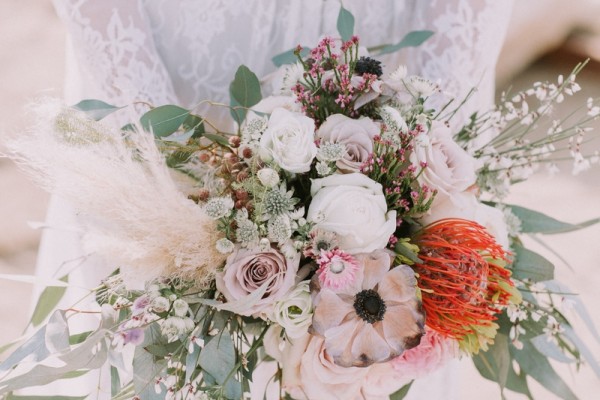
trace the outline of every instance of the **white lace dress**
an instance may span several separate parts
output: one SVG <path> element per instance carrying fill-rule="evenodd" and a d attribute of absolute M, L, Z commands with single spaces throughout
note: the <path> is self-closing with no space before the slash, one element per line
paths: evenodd
<path fill-rule="evenodd" d="M 336 35 L 336 20 L 341 2 L 328 0 L 244 0 L 54 0 L 55 6 L 68 31 L 66 102 L 73 104 L 84 98 L 97 98 L 116 105 L 126 105 L 138 100 L 158 105 L 170 103 L 191 107 L 204 98 L 228 103 L 228 87 L 238 65 L 245 64 L 260 77 L 273 71 L 272 57 L 299 44 L 314 45 L 323 35 Z M 356 18 L 355 32 L 365 47 L 397 42 L 409 31 L 427 29 L 435 31 L 435 35 L 418 49 L 407 49 L 383 60 L 390 69 L 403 61 L 411 72 L 439 81 L 449 97 L 463 98 L 473 87 L 479 88 L 455 119 L 457 124 L 474 111 L 491 105 L 494 85 L 494 69 L 509 18 L 512 1 L 482 0 L 344 0 L 344 5 Z M 62 199 L 53 197 L 49 210 L 38 262 L 38 273 L 43 276 L 59 276 L 72 271 L 71 282 L 82 287 L 93 287 L 115 267 L 106 265 L 93 255 L 84 254 L 80 248 L 76 214 Z M 457 392 L 453 364 L 439 373 L 415 383 L 409 394 L 409 399 L 453 399 Z M 106 377 L 89 374 L 77 383 L 68 381 L 62 394 L 85 394 L 99 386 L 102 397 L 109 397 Z M 70 306 L 86 290 L 70 289 L 61 305 Z"/>

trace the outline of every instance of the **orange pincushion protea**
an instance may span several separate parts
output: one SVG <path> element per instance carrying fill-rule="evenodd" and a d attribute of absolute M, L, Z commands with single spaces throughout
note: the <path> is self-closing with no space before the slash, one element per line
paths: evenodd
<path fill-rule="evenodd" d="M 464 350 L 475 353 L 481 348 L 486 349 L 488 343 L 492 342 L 498 327 L 493 321 L 504 306 L 518 298 L 518 294 L 510 278 L 511 272 L 503 267 L 509 262 L 508 254 L 481 225 L 474 222 L 460 219 L 443 219 L 426 227 L 415 236 L 415 242 L 419 247 L 419 257 L 423 262 L 414 266 L 419 276 L 417 285 L 421 288 L 423 306 L 426 312 L 426 325 L 444 335 L 458 340 Z"/>

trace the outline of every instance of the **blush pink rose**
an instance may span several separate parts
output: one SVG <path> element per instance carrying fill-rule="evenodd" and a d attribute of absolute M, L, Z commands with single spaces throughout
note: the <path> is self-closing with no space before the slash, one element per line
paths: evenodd
<path fill-rule="evenodd" d="M 458 356 L 458 345 L 456 341 L 445 337 L 432 330 L 427 330 L 426 334 L 422 338 L 420 344 L 416 347 L 406 351 L 400 356 L 394 359 L 390 363 L 399 375 L 410 380 L 425 376 L 433 372 L 444 365 L 448 361 Z"/>
<path fill-rule="evenodd" d="M 294 285 L 300 259 L 299 254 L 291 260 L 273 248 L 263 251 L 256 251 L 239 248 L 228 257 L 224 270 L 216 275 L 216 287 L 225 297 L 228 302 L 238 301 L 247 298 L 253 293 L 266 284 L 267 288 L 265 294 L 259 299 L 255 301 L 249 301 L 248 306 L 245 310 L 237 312 L 241 315 L 259 317 L 270 312 L 275 302 L 283 297 Z"/>

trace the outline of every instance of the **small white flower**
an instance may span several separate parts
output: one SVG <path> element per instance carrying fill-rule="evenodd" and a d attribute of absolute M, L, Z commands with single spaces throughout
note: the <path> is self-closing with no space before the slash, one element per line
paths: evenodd
<path fill-rule="evenodd" d="M 185 317 L 187 314 L 189 310 L 189 305 L 184 300 L 180 299 L 176 299 L 173 303 L 173 310 L 176 316 L 181 317 Z"/>
<path fill-rule="evenodd" d="M 280 179 L 278 173 L 274 169 L 268 168 L 263 168 L 257 172 L 257 177 L 263 186 L 270 188 L 274 187 L 278 184 Z"/>
<path fill-rule="evenodd" d="M 222 238 L 216 241 L 216 248 L 219 253 L 223 254 L 227 254 L 232 253 L 235 247 L 233 242 L 226 238 Z"/>
<path fill-rule="evenodd" d="M 298 62 L 296 63 L 285 66 L 285 70 L 280 94 L 285 94 L 292 95 L 292 89 L 296 86 L 298 82 L 304 82 L 304 67 Z"/>
<path fill-rule="evenodd" d="M 408 127 L 404 119 L 398 110 L 390 106 L 385 106 L 381 107 L 380 111 L 380 115 L 382 119 L 388 130 L 397 133 L 404 133 L 408 132 Z"/>
<path fill-rule="evenodd" d="M 417 97 L 428 97 L 437 91 L 439 91 L 438 85 L 431 81 L 422 77 L 413 75 L 409 77 L 404 81 L 409 92 Z"/>
<path fill-rule="evenodd" d="M 157 313 L 161 313 L 167 311 L 170 307 L 170 301 L 166 298 L 162 296 L 160 296 L 155 298 L 152 302 L 152 307 L 153 311 Z"/>
<path fill-rule="evenodd" d="M 329 175 L 333 173 L 332 168 L 325 162 L 321 161 L 316 164 L 316 170 L 318 174 L 319 175 L 324 177 Z"/>
<path fill-rule="evenodd" d="M 329 162 L 335 162 L 342 159 L 346 154 L 346 148 L 343 143 L 335 142 L 321 142 L 317 155 L 317 159 L 320 161 Z"/>
<path fill-rule="evenodd" d="M 275 303 L 273 311 L 272 320 L 280 325 L 285 329 L 287 336 L 293 339 L 301 337 L 307 332 L 312 320 L 312 304 L 308 281 L 302 281 L 283 298 Z"/>
<path fill-rule="evenodd" d="M 407 67 L 404 65 L 400 65 L 396 70 L 389 74 L 389 79 L 396 82 L 401 82 L 407 75 Z"/>
<path fill-rule="evenodd" d="M 289 217 L 293 220 L 298 220 L 302 218 L 305 214 L 305 208 L 303 207 L 301 207 L 289 213 Z"/>
<path fill-rule="evenodd" d="M 182 335 L 186 333 L 186 323 L 183 318 L 177 317 L 170 317 L 163 321 L 161 326 L 161 330 L 162 334 L 166 337 L 169 343 L 175 341 Z"/>
<path fill-rule="evenodd" d="M 270 240 L 274 242 L 282 243 L 286 241 L 291 237 L 292 233 L 292 229 L 290 224 L 290 220 L 287 216 L 279 215 L 269 220 L 268 225 L 268 235 Z"/>
<path fill-rule="evenodd" d="M 234 206 L 234 201 L 229 197 L 223 196 L 225 197 L 214 197 L 209 199 L 204 207 L 205 213 L 210 217 L 214 219 L 218 219 L 229 215 Z"/>

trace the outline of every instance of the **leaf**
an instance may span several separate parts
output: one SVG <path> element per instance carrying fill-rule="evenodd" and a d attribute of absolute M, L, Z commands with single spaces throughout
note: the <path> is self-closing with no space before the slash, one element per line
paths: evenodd
<path fill-rule="evenodd" d="M 223 146 L 230 147 L 229 141 L 224 137 L 217 134 L 205 133 L 204 132 L 203 137 Z"/>
<path fill-rule="evenodd" d="M 538 352 L 534 346 L 526 339 L 523 343 L 523 350 L 511 349 L 511 354 L 520 366 L 522 372 L 530 376 L 537 381 L 548 390 L 565 400 L 576 400 L 577 398 L 571 390 L 554 370 L 545 356 Z"/>
<path fill-rule="evenodd" d="M 498 332 L 494 340 L 494 344 L 486 351 L 473 356 L 473 361 L 480 374 L 486 378 L 494 381 L 499 384 L 501 391 L 503 391 L 506 386 L 509 373 L 510 365 L 509 341 L 506 335 Z"/>
<path fill-rule="evenodd" d="M 236 358 L 233 342 L 229 333 L 225 329 L 221 334 L 214 337 L 207 343 L 200 353 L 199 364 L 203 370 L 207 371 L 212 376 L 216 379 L 218 383 L 222 385 L 235 367 Z"/>
<path fill-rule="evenodd" d="M 275 66 L 280 67 L 283 65 L 295 63 L 298 59 L 297 55 L 295 54 L 296 48 L 287 51 L 279 54 L 273 57 L 272 60 Z M 302 48 L 299 54 L 301 58 L 305 58 L 310 52 L 310 48 L 301 45 Z"/>
<path fill-rule="evenodd" d="M 79 344 L 86 340 L 93 331 L 88 331 L 77 334 L 70 335 L 69 342 L 70 345 L 74 345 Z"/>
<path fill-rule="evenodd" d="M 568 357 L 559 347 L 554 340 L 548 340 L 548 335 L 544 334 L 535 337 L 530 340 L 534 347 L 542 354 L 548 357 L 563 363 L 571 363 L 575 362 L 575 359 Z"/>
<path fill-rule="evenodd" d="M 343 41 L 346 41 L 350 40 L 354 32 L 354 26 L 355 22 L 354 17 L 351 12 L 342 6 L 341 5 L 337 20 L 337 29 Z"/>
<path fill-rule="evenodd" d="M 46 346 L 45 341 L 46 327 L 44 326 L 39 330 L 29 339 L 15 350 L 6 360 L 0 364 L 0 372 L 7 371 L 11 369 L 27 357 L 33 362 L 42 360 L 48 356 L 49 352 Z"/>
<path fill-rule="evenodd" d="M 521 280 L 526 279 L 530 279 L 535 282 L 552 280 L 554 277 L 554 265 L 544 257 L 519 245 L 515 245 L 514 247 L 516 255 L 515 256 L 515 260 L 511 267 L 512 273 L 512 277 Z"/>
<path fill-rule="evenodd" d="M 548 282 L 544 282 L 545 287 L 549 290 L 556 293 L 561 293 L 569 299 L 573 301 L 575 310 L 586 325 L 588 329 L 593 336 L 596 341 L 600 343 L 600 335 L 595 325 L 595 324 L 583 302 L 579 296 L 573 294 L 571 295 L 565 295 L 565 293 L 574 293 L 567 286 L 559 282 L 555 281 L 550 281 Z"/>
<path fill-rule="evenodd" d="M 247 109 L 258 103 L 262 97 L 260 89 L 260 83 L 257 77 L 249 68 L 242 64 L 237 70 L 234 78 L 229 87 L 231 100 L 230 101 L 232 117 L 236 119 L 240 123 L 244 120 L 247 113 Z"/>
<path fill-rule="evenodd" d="M 176 132 L 170 135 L 163 137 L 160 138 L 161 140 L 169 142 L 174 142 L 182 144 L 185 144 L 191 138 L 192 138 L 196 131 L 192 130 L 188 130 L 188 131 L 184 133 Z"/>
<path fill-rule="evenodd" d="M 421 31 L 414 31 L 410 32 L 403 37 L 401 41 L 395 44 L 391 45 L 385 45 L 382 47 L 377 55 L 381 55 L 395 52 L 403 48 L 410 47 L 416 47 L 420 45 L 430 38 L 434 33 L 433 31 L 423 30 Z"/>
<path fill-rule="evenodd" d="M 72 107 L 85 113 L 88 117 L 98 121 L 104 118 L 114 112 L 125 107 L 118 107 L 104 102 L 99 100 L 90 99 L 86 99 L 81 101 Z"/>
<path fill-rule="evenodd" d="M 159 325 L 155 322 L 146 328 L 144 332 L 144 340 L 142 344 L 135 348 L 133 363 L 133 384 L 135 389 L 135 393 L 143 399 L 152 400 L 165 398 L 157 394 L 152 383 L 156 377 L 166 368 L 166 360 L 158 360 L 149 352 L 145 348 L 145 347 L 159 343 L 163 340 Z"/>
<path fill-rule="evenodd" d="M 514 205 L 506 205 L 512 209 L 513 214 L 521 220 L 521 231 L 524 233 L 532 233 L 553 234 L 564 233 L 578 230 L 595 224 L 600 222 L 600 217 L 577 224 L 573 224 L 562 222 L 537 211 Z"/>
<path fill-rule="evenodd" d="M 405 398 L 405 397 L 408 393 L 410 388 L 414 381 L 411 381 L 411 382 L 405 385 L 400 389 L 396 392 L 390 395 L 390 400 L 401 400 Z"/>
<path fill-rule="evenodd" d="M 70 350 L 69 339 L 69 329 L 65 314 L 65 311 L 59 310 L 52 315 L 46 327 L 45 342 L 49 352 L 52 353 L 61 353 Z"/>
<path fill-rule="evenodd" d="M 591 351 L 587 346 L 579 337 L 572 328 L 568 326 L 564 326 L 564 333 L 575 345 L 580 353 L 584 357 L 588 364 L 594 371 L 597 376 L 600 377 L 600 365 L 599 361 L 598 356 Z"/>
<path fill-rule="evenodd" d="M 54 309 L 64 295 L 66 290 L 66 287 L 47 287 L 40 296 L 37 303 L 32 317 L 30 323 L 35 327 L 39 326 Z M 67 283 L 68 281 L 68 274 L 58 280 Z"/>
<path fill-rule="evenodd" d="M 177 131 L 190 114 L 190 111 L 175 105 L 165 105 L 154 108 L 141 116 L 140 122 L 145 131 L 153 133 L 157 137 L 163 137 L 168 136 Z"/>
<path fill-rule="evenodd" d="M 114 397 L 119 393 L 120 389 L 120 379 L 118 371 L 114 366 L 110 366 L 111 380 L 111 397 Z"/>

